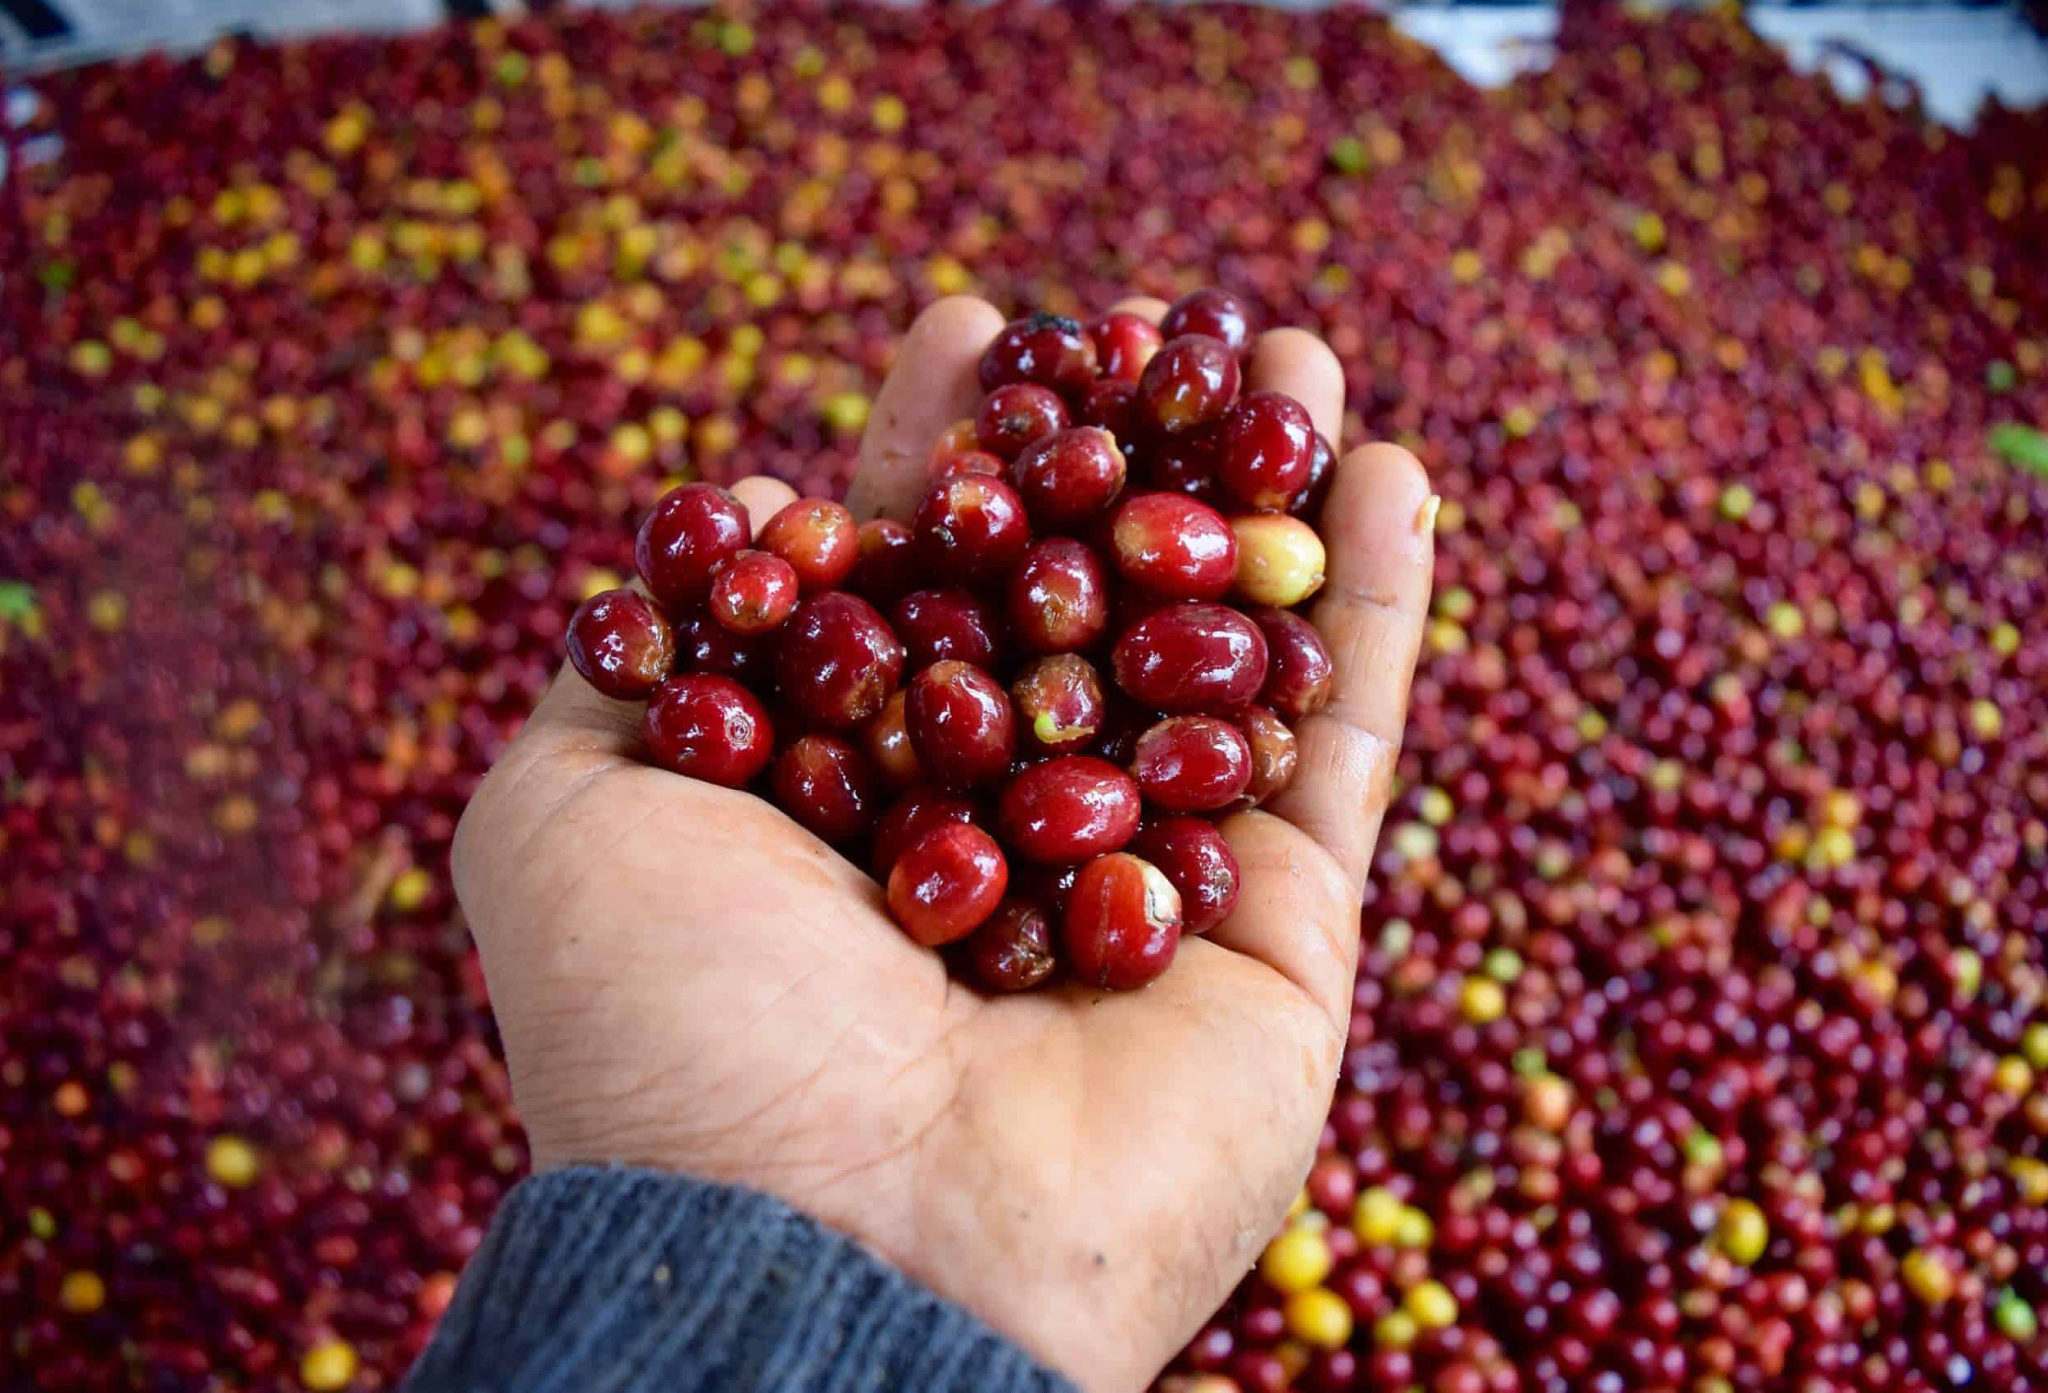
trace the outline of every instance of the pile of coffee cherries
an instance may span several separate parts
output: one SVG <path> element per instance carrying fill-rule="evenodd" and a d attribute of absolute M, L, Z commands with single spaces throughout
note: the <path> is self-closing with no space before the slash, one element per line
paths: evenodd
<path fill-rule="evenodd" d="M 1177 300 L 1160 323 L 1114 311 L 1091 325 L 1040 313 L 1008 323 L 980 358 L 980 411 L 946 430 L 930 452 L 930 480 L 910 522 L 856 519 L 837 501 L 798 498 L 757 528 L 734 494 L 707 482 L 682 485 L 662 497 L 637 531 L 635 562 L 645 593 L 619 587 L 589 597 L 568 623 L 567 650 L 578 671 L 607 697 L 645 701 L 645 756 L 682 776 L 762 792 L 805 828 L 872 868 L 904 933 L 930 948 L 958 944 L 957 963 L 973 982 L 998 993 L 1038 987 L 1064 963 L 1076 980 L 1102 989 L 1136 989 L 1167 970 L 1182 936 L 1220 924 L 1239 898 L 1239 866 L 1213 818 L 1267 801 L 1290 781 L 1298 758 L 1291 725 L 1329 701 L 1333 661 L 1314 627 L 1296 612 L 1324 583 L 1325 548 L 1311 521 L 1330 485 L 1334 453 L 1299 402 L 1277 391 L 1241 391 L 1250 317 L 1236 296 L 1206 288 Z"/>

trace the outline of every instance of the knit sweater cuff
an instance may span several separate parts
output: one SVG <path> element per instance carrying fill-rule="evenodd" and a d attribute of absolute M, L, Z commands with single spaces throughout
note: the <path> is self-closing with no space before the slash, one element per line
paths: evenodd
<path fill-rule="evenodd" d="M 897 1389 L 950 1393 L 1074 1393 L 1073 1388 L 974 1317 L 917 1285 L 841 1235 L 766 1195 L 653 1171 L 580 1167 L 535 1176 L 512 1190 L 465 1274 L 434 1338 L 405 1384 L 406 1393 L 770 1393 L 850 1393 Z"/>

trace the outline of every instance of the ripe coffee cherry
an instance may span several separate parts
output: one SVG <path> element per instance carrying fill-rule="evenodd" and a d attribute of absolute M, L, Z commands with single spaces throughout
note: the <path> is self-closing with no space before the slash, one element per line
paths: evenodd
<path fill-rule="evenodd" d="M 1011 884 L 1013 893 L 1018 897 L 1043 906 L 1057 927 L 1063 913 L 1067 897 L 1081 869 L 1079 864 L 1060 866 L 1035 864 L 1025 860 L 1012 867 Z"/>
<path fill-rule="evenodd" d="M 1005 460 L 1013 460 L 1029 445 L 1068 426 L 1070 417 L 1060 397 L 1048 389 L 1034 384 L 1013 384 L 995 389 L 985 398 L 976 417 L 977 440 L 980 448 Z"/>
<path fill-rule="evenodd" d="M 1221 342 L 1208 336 L 1190 335 L 1170 340 L 1149 362 L 1139 380 L 1134 407 L 1140 426 L 1168 435 L 1183 433 L 1219 420 L 1237 395 L 1241 380 L 1237 356 Z"/>
<path fill-rule="evenodd" d="M 969 451 L 980 450 L 977 423 L 974 418 L 963 418 L 950 424 L 937 437 L 927 459 L 931 468 L 936 469 L 952 456 Z"/>
<path fill-rule="evenodd" d="M 1317 629 L 1301 616 L 1277 608 L 1258 608 L 1249 615 L 1265 635 L 1270 654 L 1270 664 L 1260 698 L 1286 719 L 1296 722 L 1326 707 L 1333 693 L 1334 663 Z"/>
<path fill-rule="evenodd" d="M 1326 554 L 1322 540 L 1308 523 L 1283 513 L 1261 513 L 1236 517 L 1230 522 L 1238 543 L 1238 561 L 1234 592 L 1237 597 L 1252 604 L 1285 608 L 1300 604 L 1319 590 L 1325 580 Z"/>
<path fill-rule="evenodd" d="M 732 633 L 716 622 L 707 612 L 697 611 L 680 618 L 675 625 L 679 668 L 684 671 L 713 673 L 747 681 L 766 674 L 772 654 L 772 644 Z"/>
<path fill-rule="evenodd" d="M 1007 612 L 1011 637 L 1026 650 L 1038 653 L 1068 652 L 1092 647 L 1103 635 L 1109 620 L 1108 583 L 1096 554 L 1086 545 L 1070 538 L 1055 537 L 1036 540 L 1012 574 L 1007 589 Z"/>
<path fill-rule="evenodd" d="M 1126 312 L 1113 312 L 1097 320 L 1091 330 L 1101 374 L 1105 379 L 1135 385 L 1147 364 L 1165 341 L 1161 330 L 1140 316 Z"/>
<path fill-rule="evenodd" d="M 1157 722 L 1138 738 L 1131 766 L 1148 802 L 1171 813 L 1207 811 L 1228 807 L 1242 795 L 1251 775 L 1249 744 L 1232 722 L 1208 716 L 1174 716 Z"/>
<path fill-rule="evenodd" d="M 904 649 L 880 614 L 869 603 L 849 593 L 832 591 L 803 600 L 778 635 L 777 671 L 782 699 L 802 717 L 817 724 L 837 728 L 853 727 L 877 713 L 900 682 L 904 663 Z"/>
<path fill-rule="evenodd" d="M 1181 899 L 1185 933 L 1200 935 L 1222 922 L 1234 907 L 1241 893 L 1239 864 L 1224 835 L 1210 822 L 1200 817 L 1173 817 L 1145 824 L 1131 845 L 1131 851 L 1157 866 L 1173 884 Z"/>
<path fill-rule="evenodd" d="M 886 884 L 889 873 L 902 852 L 936 827 L 947 823 L 970 824 L 975 819 L 976 806 L 961 796 L 926 784 L 907 792 L 885 810 L 876 822 L 871 843 L 871 863 L 876 879 Z"/>
<path fill-rule="evenodd" d="M 1297 738 L 1292 729 L 1269 707 L 1254 705 L 1245 711 L 1240 720 L 1250 753 L 1251 773 L 1243 795 L 1252 806 L 1263 804 L 1290 784 L 1296 771 L 1298 756 Z"/>
<path fill-rule="evenodd" d="M 1020 726 L 1020 736 L 1028 748 L 1053 753 L 1074 752 L 1090 744 L 1105 720 L 1106 702 L 1101 678 L 1092 664 L 1074 653 L 1047 655 L 1026 665 L 1011 684 L 1010 695 Z"/>
<path fill-rule="evenodd" d="M 875 814 L 877 778 L 861 751 L 837 736 L 810 733 L 795 740 L 776 759 L 770 778 L 775 802 L 794 819 L 823 840 L 836 843 L 848 841 L 865 831 Z"/>
<path fill-rule="evenodd" d="M 1133 408 L 1136 391 L 1134 384 L 1099 379 L 1086 392 L 1074 417 L 1077 424 L 1106 430 L 1123 447 L 1137 436 L 1136 418 Z"/>
<path fill-rule="evenodd" d="M 1266 676 L 1268 643 L 1260 628 L 1245 616 L 1224 606 L 1189 603 L 1168 606 L 1142 618 L 1119 639 L 1111 655 L 1116 685 L 1141 704 L 1171 712 L 1232 712 L 1252 702 Z"/>
<path fill-rule="evenodd" d="M 876 518 L 861 524 L 859 531 L 859 556 L 850 583 L 855 591 L 878 607 L 889 607 L 916 584 L 916 576 L 912 535 L 906 524 L 890 519 Z"/>
<path fill-rule="evenodd" d="M 997 652 L 996 623 L 988 606 L 969 591 L 957 589 L 914 590 L 898 602 L 892 615 L 893 626 L 906 649 L 911 671 L 951 658 L 985 668 L 992 665 Z"/>
<path fill-rule="evenodd" d="M 989 392 L 1011 383 L 1033 383 L 1066 394 L 1076 394 L 1086 389 L 1097 373 L 1097 345 L 1077 321 L 1042 311 L 1010 322 L 1002 328 L 984 351 L 977 368 L 982 391 Z"/>
<path fill-rule="evenodd" d="M 1031 901 L 1012 894 L 962 945 L 961 956 L 975 985 L 994 993 L 1010 993 L 1028 990 L 1042 983 L 1056 967 L 1055 932 L 1047 912 Z"/>
<path fill-rule="evenodd" d="M 784 506 L 766 523 L 756 545 L 780 557 L 793 567 L 805 595 L 838 587 L 851 574 L 860 556 L 859 530 L 851 514 L 842 504 L 822 498 L 800 498 Z"/>
<path fill-rule="evenodd" d="M 1005 462 L 990 453 L 976 449 L 951 455 L 933 466 L 929 476 L 932 483 L 964 475 L 980 475 L 985 477 L 1006 478 L 1009 472 Z"/>
<path fill-rule="evenodd" d="M 1319 515 L 1333 483 L 1336 461 L 1334 450 L 1329 440 L 1319 432 L 1315 432 L 1313 439 L 1308 480 L 1289 505 L 1288 511 L 1295 515 L 1313 519 Z"/>
<path fill-rule="evenodd" d="M 767 764 L 773 752 L 773 731 L 767 712 L 751 692 L 730 678 L 707 673 L 672 677 L 657 690 L 644 715 L 643 736 L 656 763 L 678 774 L 731 787 L 740 787 L 752 781 Z"/>
<path fill-rule="evenodd" d="M 1142 810 L 1138 784 L 1121 769 L 1093 756 L 1064 756 L 1045 761 L 1018 774 L 1002 792 L 996 822 L 1012 853 L 1036 862 L 1055 864 L 1077 863 L 1122 848 L 1137 831 Z"/>
<path fill-rule="evenodd" d="M 1179 895 L 1166 875 L 1149 862 L 1123 851 L 1097 858 L 1081 868 L 1065 903 L 1062 938 L 1068 964 L 1077 981 L 1111 990 L 1130 990 L 1154 980 L 1171 964 L 1182 933 L 1183 913 Z"/>
<path fill-rule="evenodd" d="M 738 553 L 713 576 L 705 609 L 721 627 L 733 633 L 749 637 L 765 633 L 779 627 L 794 610 L 799 598 L 799 575 L 784 558 L 762 551 L 747 549 Z"/>
<path fill-rule="evenodd" d="M 1241 353 L 1249 347 L 1251 340 L 1251 319 L 1249 309 L 1239 297 L 1219 288 L 1209 287 L 1195 290 L 1175 301 L 1162 318 L 1159 330 L 1166 339 L 1192 334 L 1203 335 L 1222 341 L 1233 353 Z"/>
<path fill-rule="evenodd" d="M 1120 575 L 1155 594 L 1176 599 L 1218 599 L 1227 592 L 1237 576 L 1238 542 L 1229 523 L 1212 507 L 1184 495 L 1163 492 L 1134 495 L 1117 508 L 1111 530 L 1112 555 Z"/>
<path fill-rule="evenodd" d="M 1011 467 L 1010 477 L 1033 523 L 1044 530 L 1076 526 L 1092 518 L 1109 505 L 1123 488 L 1127 470 L 1125 458 L 1110 432 L 1090 425 L 1060 431 L 1028 447 Z"/>
<path fill-rule="evenodd" d="M 1007 863 L 993 838 L 975 826 L 948 823 L 937 826 L 907 848 L 897 859 L 889 875 L 886 899 L 893 917 L 913 941 L 933 948 L 963 938 L 994 913 L 1009 883 Z"/>
<path fill-rule="evenodd" d="M 703 602 L 716 569 L 752 542 L 751 524 L 745 507 L 727 490 L 702 482 L 676 487 L 659 500 L 643 522 L 636 536 L 635 559 L 637 570 L 655 599 L 673 614 Z"/>
<path fill-rule="evenodd" d="M 962 661 L 944 660 L 921 670 L 907 686 L 906 724 L 921 765 L 934 780 L 947 786 L 964 787 L 1000 778 L 1008 769 L 1015 746 L 1014 717 L 1005 691 L 986 671 Z"/>
<path fill-rule="evenodd" d="M 1217 459 L 1217 477 L 1224 490 L 1244 507 L 1261 510 L 1286 508 L 1310 481 L 1315 432 L 1308 410 L 1289 396 L 1269 390 L 1245 394 L 1223 416 Z"/>
<path fill-rule="evenodd" d="M 1213 504 L 1223 497 L 1217 479 L 1217 462 L 1221 436 L 1215 425 L 1173 436 L 1156 438 L 1147 442 L 1143 456 L 1143 478 L 1149 489 L 1186 495 Z"/>
<path fill-rule="evenodd" d="M 905 692 L 899 691 L 891 695 L 881 711 L 862 728 L 861 741 L 864 751 L 882 783 L 894 791 L 901 791 L 923 781 L 923 772 L 908 734 L 905 712 L 907 699 Z"/>
<path fill-rule="evenodd" d="M 639 700 L 647 698 L 670 672 L 676 657 L 676 637 L 669 624 L 647 598 L 630 590 L 612 589 L 592 596 L 581 604 L 572 617 L 565 636 L 568 655 L 576 670 L 599 692 L 614 699 Z"/>
<path fill-rule="evenodd" d="M 927 576 L 958 584 L 969 584 L 1001 578 L 1018 562 L 1030 540 L 1030 531 L 1021 499 L 1005 481 L 970 474 L 937 482 L 928 490 L 917 510 L 911 527 L 918 561 Z"/>

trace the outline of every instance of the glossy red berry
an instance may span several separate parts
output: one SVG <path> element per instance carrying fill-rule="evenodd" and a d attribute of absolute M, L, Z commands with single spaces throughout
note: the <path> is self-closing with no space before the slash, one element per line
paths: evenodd
<path fill-rule="evenodd" d="M 935 440 L 928 457 L 929 466 L 935 471 L 954 455 L 980 449 L 976 419 L 970 417 L 957 420 L 944 429 Z"/>
<path fill-rule="evenodd" d="M 1216 473 L 1223 490 L 1246 509 L 1285 509 L 1309 483 L 1316 433 L 1307 409 L 1294 399 L 1280 392 L 1258 391 L 1245 394 L 1226 411 L 1221 424 Z"/>
<path fill-rule="evenodd" d="M 1159 328 L 1141 316 L 1126 312 L 1112 312 L 1097 320 L 1091 330 L 1100 371 L 1105 379 L 1135 385 L 1149 361 L 1163 344 L 1164 336 Z"/>
<path fill-rule="evenodd" d="M 1147 823 L 1138 833 L 1130 849 L 1159 868 L 1173 884 L 1181 899 L 1184 933 L 1200 935 L 1207 932 L 1226 918 L 1239 899 L 1241 875 L 1238 860 L 1221 831 L 1206 819 L 1182 815 Z"/>
<path fill-rule="evenodd" d="M 1127 469 L 1125 457 L 1110 432 L 1093 426 L 1080 426 L 1054 433 L 1024 450 L 1011 467 L 1010 477 L 1033 523 L 1041 529 L 1054 530 L 1077 526 L 1106 509 L 1124 487 Z"/>
<path fill-rule="evenodd" d="M 822 498 L 800 498 L 786 505 L 768 520 L 755 545 L 780 557 L 793 568 L 805 595 L 838 587 L 850 576 L 860 556 L 859 530 L 851 513 L 842 504 Z"/>
<path fill-rule="evenodd" d="M 1134 407 L 1140 426 L 1168 435 L 1191 431 L 1220 419 L 1236 397 L 1241 380 L 1237 356 L 1221 342 L 1208 336 L 1191 335 L 1171 339 L 1150 360 L 1139 380 Z"/>
<path fill-rule="evenodd" d="M 731 678 L 708 673 L 672 677 L 657 690 L 644 715 L 644 738 L 655 763 L 680 775 L 737 788 L 751 782 L 766 766 L 773 752 L 774 734 L 768 714 L 752 693 Z"/>
<path fill-rule="evenodd" d="M 947 823 L 970 824 L 975 821 L 976 809 L 973 803 L 958 794 L 925 784 L 905 793 L 886 809 L 876 821 L 871 842 L 871 863 L 876 879 L 886 884 L 889 872 L 905 849 L 939 826 Z"/>
<path fill-rule="evenodd" d="M 1132 769 L 1147 801 L 1166 811 L 1183 813 L 1218 810 L 1236 802 L 1244 792 L 1251 774 L 1250 752 L 1245 737 L 1235 724 L 1217 717 L 1190 715 L 1164 718 L 1141 734 L 1134 750 Z"/>
<path fill-rule="evenodd" d="M 889 874 L 886 898 L 892 916 L 913 940 L 926 946 L 939 946 L 967 936 L 996 910 L 1008 885 L 1008 868 L 999 846 L 987 833 L 972 825 L 945 823 L 926 833 L 900 854 Z"/>
<path fill-rule="evenodd" d="M 1077 863 L 1122 848 L 1137 831 L 1141 814 L 1139 787 L 1129 774 L 1099 758 L 1080 755 L 1053 758 L 1021 772 L 1004 789 L 998 806 L 997 825 L 1007 846 L 1017 855 L 1036 862 L 1056 864 Z"/>
<path fill-rule="evenodd" d="M 727 630 L 702 609 L 678 619 L 674 627 L 678 652 L 677 669 L 686 672 L 707 672 L 752 681 L 768 672 L 774 644 L 764 638 L 748 638 Z"/>
<path fill-rule="evenodd" d="M 1005 460 L 1014 460 L 1027 446 L 1070 425 L 1068 412 L 1060 397 L 1049 389 L 1033 384 L 1013 384 L 995 389 L 984 399 L 976 418 L 976 437 L 980 448 Z"/>
<path fill-rule="evenodd" d="M 707 483 L 692 483 L 673 489 L 659 500 L 643 522 L 636 536 L 635 561 L 639 574 L 655 599 L 671 613 L 678 613 L 704 600 L 716 569 L 752 542 L 751 524 L 745 507 L 727 490 Z"/>
<path fill-rule="evenodd" d="M 706 602 L 706 610 L 722 628 L 745 637 L 759 636 L 780 626 L 794 610 L 799 598 L 799 580 L 796 572 L 784 558 L 749 548 L 738 553 L 715 573 Z"/>
<path fill-rule="evenodd" d="M 936 482 L 964 475 L 977 475 L 996 478 L 1008 478 L 1009 469 L 1005 462 L 994 455 L 979 449 L 951 454 L 932 466 L 929 481 Z"/>
<path fill-rule="evenodd" d="M 1161 319 L 1160 330 L 1166 340 L 1191 334 L 1207 336 L 1222 341 L 1233 353 L 1242 353 L 1250 346 L 1252 335 L 1250 310 L 1241 298 L 1220 288 L 1209 287 L 1195 290 L 1176 300 Z"/>
<path fill-rule="evenodd" d="M 1108 627 L 1110 604 L 1107 578 L 1095 553 L 1086 545 L 1071 538 L 1053 537 L 1034 541 L 1014 571 L 1006 588 L 1008 631 L 1016 645 L 1033 653 L 1073 652 L 1094 646 Z"/>
<path fill-rule="evenodd" d="M 1061 653 L 1038 658 L 1019 671 L 1009 690 L 1019 726 L 1020 745 L 1050 753 L 1075 752 L 1091 744 L 1106 718 L 1106 696 L 1100 676 L 1092 663 L 1075 653 Z"/>
<path fill-rule="evenodd" d="M 1319 632 L 1305 618 L 1286 610 L 1259 607 L 1249 614 L 1265 635 L 1270 655 L 1268 671 L 1260 699 L 1288 720 L 1298 721 L 1326 707 L 1334 688 L 1334 663 Z"/>
<path fill-rule="evenodd" d="M 984 393 L 1012 383 L 1034 383 L 1066 395 L 1084 391 L 1097 372 L 1097 349 L 1094 341 L 1078 322 L 1062 316 L 1041 312 L 1008 322 L 984 350 L 978 366 L 979 382 Z"/>
<path fill-rule="evenodd" d="M 891 790 L 901 791 L 923 781 L 923 771 L 909 737 L 905 715 L 907 696 L 900 690 L 891 695 L 880 712 L 868 721 L 861 731 L 861 745 L 881 782 Z"/>
<path fill-rule="evenodd" d="M 614 588 L 585 599 L 571 618 L 566 635 L 567 654 L 577 671 L 602 695 L 623 700 L 644 700 L 670 672 L 676 657 L 676 634 L 651 601 L 634 591 Z"/>
<path fill-rule="evenodd" d="M 912 535 L 907 524 L 891 519 L 876 518 L 862 523 L 858 531 L 859 556 L 849 583 L 852 589 L 878 607 L 886 609 L 916 585 L 916 570 Z"/>
<path fill-rule="evenodd" d="M 1226 593 L 1237 577 L 1238 541 L 1228 521 L 1214 509 L 1193 498 L 1174 493 L 1157 492 L 1131 496 L 1117 510 L 1111 528 L 1111 550 L 1116 569 L 1126 579 L 1157 595 L 1175 599 L 1218 599 Z"/>
<path fill-rule="evenodd" d="M 971 981 L 984 990 L 1001 994 L 1029 990 L 1043 983 L 1056 968 L 1056 935 L 1052 918 L 1038 904 L 1012 894 L 965 942 L 959 950 Z"/>
<path fill-rule="evenodd" d="M 995 780 L 1007 772 L 1015 746 L 1014 718 L 1006 691 L 986 671 L 962 661 L 944 660 L 919 671 L 907 686 L 906 723 L 921 765 L 934 781 L 956 788 Z"/>
<path fill-rule="evenodd" d="M 968 474 L 937 482 L 926 493 L 911 524 L 917 559 L 928 579 L 949 585 L 969 585 L 1002 577 L 1018 562 L 1030 540 L 1030 529 L 1022 502 L 1006 481 Z"/>
<path fill-rule="evenodd" d="M 810 733 L 792 742 L 776 759 L 769 779 L 776 805 L 825 842 L 846 842 L 864 832 L 876 814 L 877 779 L 865 756 L 852 744 L 836 736 Z"/>
<path fill-rule="evenodd" d="M 777 672 L 781 698 L 806 720 L 828 727 L 849 728 L 877 714 L 900 681 L 904 664 L 904 649 L 880 614 L 864 599 L 836 590 L 805 599 L 777 635 Z"/>
<path fill-rule="evenodd" d="M 1222 500 L 1223 495 L 1217 479 L 1217 460 L 1220 447 L 1220 432 L 1216 424 L 1173 436 L 1155 437 L 1146 441 L 1140 457 L 1142 464 L 1140 472 L 1147 488 L 1158 491 L 1183 494 L 1212 504 Z"/>
<path fill-rule="evenodd" d="M 1124 851 L 1097 858 L 1082 867 L 1066 899 L 1061 938 L 1072 976 L 1088 985 L 1111 990 L 1131 990 L 1154 980 L 1171 964 L 1183 929 L 1181 898 L 1166 875 L 1152 864 Z"/>
<path fill-rule="evenodd" d="M 1289 511 L 1312 521 L 1319 516 L 1334 482 L 1336 462 L 1335 452 L 1329 440 L 1318 431 L 1313 436 L 1308 480 L 1290 502 Z"/>
<path fill-rule="evenodd" d="M 1250 753 L 1251 773 L 1244 792 L 1245 801 L 1255 806 L 1266 802 L 1292 782 L 1298 762 L 1298 740 L 1291 727 L 1269 707 L 1255 705 L 1247 709 L 1239 719 Z"/>
<path fill-rule="evenodd" d="M 951 658 L 985 668 L 992 666 L 998 651 L 997 624 L 989 606 L 970 591 L 959 589 L 913 590 L 898 602 L 890 618 L 906 650 L 911 671 Z"/>
<path fill-rule="evenodd" d="M 1166 712 L 1234 712 L 1253 701 L 1266 677 L 1269 646 L 1258 625 L 1237 611 L 1218 605 L 1189 603 L 1167 606 L 1138 621 L 1119 639 L 1112 653 L 1113 676 L 1119 688 L 1139 702 Z"/>

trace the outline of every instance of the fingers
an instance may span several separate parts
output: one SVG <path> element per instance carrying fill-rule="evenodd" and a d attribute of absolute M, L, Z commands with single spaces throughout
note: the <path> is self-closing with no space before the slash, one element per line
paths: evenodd
<path fill-rule="evenodd" d="M 1343 371 L 1335 355 L 1318 336 L 1298 328 L 1279 328 L 1260 335 L 1254 345 L 1245 379 L 1250 390 L 1277 391 L 1293 397 L 1308 409 L 1316 427 L 1333 445 L 1340 438 L 1345 394 Z"/>
<path fill-rule="evenodd" d="M 981 397 L 977 372 L 980 354 L 1005 321 L 991 305 L 975 297 L 951 296 L 931 304 L 913 323 L 874 405 L 862 443 L 859 463 L 846 500 L 857 517 L 885 516 L 907 519 L 923 490 L 927 476 L 927 458 L 934 440 L 947 425 L 974 412 Z"/>
<path fill-rule="evenodd" d="M 1136 315 L 1157 326 L 1163 318 L 1169 306 L 1166 301 L 1151 296 L 1132 296 L 1116 302 L 1111 308 L 1111 313 L 1127 313 Z"/>
<path fill-rule="evenodd" d="M 1239 903 L 1230 916 L 1207 935 L 1208 941 L 1265 963 L 1306 993 L 1341 1034 L 1350 1009 L 1357 960 L 1359 928 L 1358 902 L 1350 876 L 1336 858 L 1301 829 L 1267 812 L 1253 811 L 1233 816 L 1219 825 L 1238 860 L 1242 879 Z"/>
<path fill-rule="evenodd" d="M 1329 553 L 1329 578 L 1311 616 L 1331 652 L 1335 666 L 1334 695 L 1327 709 L 1298 723 L 1299 763 L 1296 779 L 1272 804 L 1270 810 L 1304 830 L 1332 854 L 1349 879 L 1355 896 L 1362 894 L 1381 817 L 1387 803 L 1430 594 L 1436 500 L 1421 464 L 1407 451 L 1389 443 L 1357 448 L 1342 459 L 1321 522 Z"/>
<path fill-rule="evenodd" d="M 765 475 L 755 475 L 740 479 L 730 486 L 730 490 L 748 511 L 753 535 L 757 538 L 769 519 L 798 496 L 795 490 L 784 481 Z"/>

